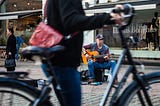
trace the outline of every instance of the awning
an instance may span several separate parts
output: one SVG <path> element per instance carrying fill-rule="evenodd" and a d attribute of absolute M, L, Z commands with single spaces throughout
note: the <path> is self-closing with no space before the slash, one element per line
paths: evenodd
<path fill-rule="evenodd" d="M 124 1 L 113 3 L 99 4 L 96 5 L 87 9 L 85 9 L 85 13 L 88 14 L 100 13 L 107 12 L 111 12 L 111 11 L 114 7 L 116 4 L 124 4 L 128 3 L 132 5 L 134 5 L 132 6 L 136 9 L 134 10 L 141 10 L 152 9 L 156 9 L 159 4 L 160 6 L 160 0 L 142 0 L 144 1 L 140 0 L 138 1 L 134 1 L 130 2 L 128 1 Z"/>
<path fill-rule="evenodd" d="M 38 14 L 42 14 L 42 9 L 37 9 L 39 10 L 34 10 L 20 11 L 12 12 L 0 13 L 0 20 L 14 19 L 22 18 L 25 17 Z"/>
<path fill-rule="evenodd" d="M 85 10 L 86 15 L 92 15 L 96 13 L 102 13 L 107 12 L 107 13 L 111 12 L 111 11 L 117 3 L 118 4 L 124 4 L 128 3 L 132 5 L 135 8 L 136 12 L 135 10 L 135 15 L 133 21 L 131 22 L 135 23 L 134 22 L 136 23 L 151 22 L 152 19 L 154 15 L 154 12 L 158 12 L 158 13 L 160 17 L 160 0 L 142 0 L 144 1 L 140 0 L 135 1 L 131 0 L 129 3 L 129 0 L 127 1 L 123 1 L 114 3 L 98 4 Z"/>

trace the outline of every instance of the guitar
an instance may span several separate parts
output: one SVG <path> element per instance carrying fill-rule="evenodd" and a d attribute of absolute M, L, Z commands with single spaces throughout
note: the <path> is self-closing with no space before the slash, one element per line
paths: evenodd
<path fill-rule="evenodd" d="M 99 55 L 98 51 L 93 51 L 82 49 L 82 60 L 84 64 L 87 64 L 88 62 L 88 60 L 93 60 L 95 62 L 97 61 L 97 57 L 98 58 L 104 57 L 109 55 L 104 54 L 106 55 Z M 87 55 L 89 56 L 86 56 Z"/>

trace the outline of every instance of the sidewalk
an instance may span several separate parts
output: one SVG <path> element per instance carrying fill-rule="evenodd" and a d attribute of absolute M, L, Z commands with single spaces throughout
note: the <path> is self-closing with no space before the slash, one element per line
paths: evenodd
<path fill-rule="evenodd" d="M 82 85 L 82 103 L 83 105 L 81 106 L 98 106 L 99 102 L 100 104 L 100 100 L 101 100 L 107 85 L 107 82 L 102 83 L 104 84 L 98 86 L 90 85 Z M 40 66 L 35 66 L 33 62 L 29 61 L 26 62 L 22 61 L 18 61 L 17 64 L 16 71 L 26 71 L 30 73 L 29 77 L 35 79 L 46 79 L 46 78 L 43 74 L 41 69 Z M 160 71 L 160 66 L 146 66 L 145 69 L 147 70 L 143 71 L 145 73 L 157 71 Z M 118 79 L 122 79 L 121 78 L 125 71 L 124 71 L 127 67 L 129 65 L 122 65 L 122 69 L 121 67 L 120 72 L 118 75 Z M 58 101 L 55 96 L 54 93 L 51 93 L 52 98 L 51 99 L 54 105 L 55 106 L 59 106 L 58 103 Z M 4 67 L 0 67 L 0 71 L 5 71 L 6 69 Z M 125 84 L 126 87 L 131 80 L 131 76 L 128 81 L 127 79 L 127 84 Z M 113 89 L 110 94 L 112 94 L 114 91 L 114 87 Z M 138 69 L 140 69 L 140 66 L 137 66 Z M 0 61 L 1 63 L 4 61 Z M 83 69 L 83 67 L 80 68 Z"/>

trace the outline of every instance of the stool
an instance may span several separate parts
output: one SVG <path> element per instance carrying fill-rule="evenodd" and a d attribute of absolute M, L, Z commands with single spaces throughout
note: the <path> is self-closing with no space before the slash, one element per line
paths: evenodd
<path fill-rule="evenodd" d="M 110 69 L 95 69 L 94 73 L 95 75 L 95 81 L 98 82 L 102 82 L 106 81 L 109 82 L 110 81 L 112 77 Z"/>

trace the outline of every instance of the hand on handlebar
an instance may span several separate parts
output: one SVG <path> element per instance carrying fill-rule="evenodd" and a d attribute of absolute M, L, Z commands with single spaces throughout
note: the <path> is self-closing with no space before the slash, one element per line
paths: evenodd
<path fill-rule="evenodd" d="M 134 12 L 134 9 L 132 5 L 128 4 L 123 4 L 125 5 L 116 5 L 115 7 L 110 14 L 112 17 L 111 21 L 112 20 L 115 20 L 115 23 L 120 25 L 121 26 L 125 25 L 123 21 L 125 19 L 123 18 L 131 17 Z"/>
<path fill-rule="evenodd" d="M 114 13 L 113 10 L 110 14 L 111 16 L 115 21 L 115 23 L 121 26 L 123 25 L 124 13 L 122 12 L 118 13 Z M 123 5 L 117 5 L 116 4 L 115 9 L 119 9 L 123 10 L 124 9 Z"/>

